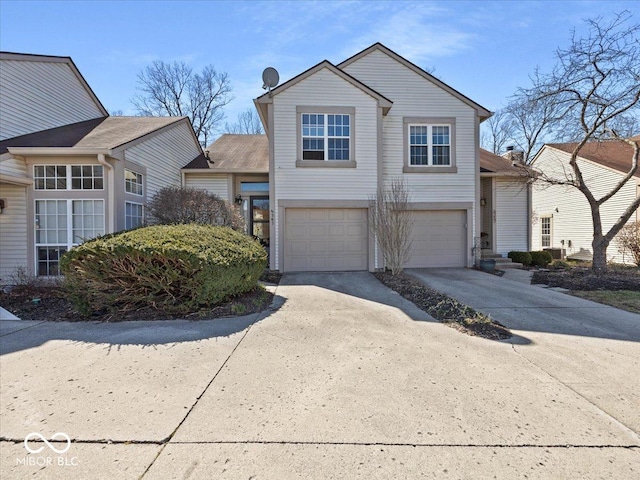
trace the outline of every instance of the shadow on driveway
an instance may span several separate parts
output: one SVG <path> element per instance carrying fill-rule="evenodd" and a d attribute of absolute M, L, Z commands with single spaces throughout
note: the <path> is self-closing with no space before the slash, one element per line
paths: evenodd
<path fill-rule="evenodd" d="M 500 277 L 469 269 L 411 269 L 406 272 L 429 287 L 444 293 L 500 322 L 508 328 L 522 331 L 541 332 L 627 341 L 640 342 L 640 315 L 593 302 L 538 286 L 528 285 L 518 281 L 510 280 L 507 275 Z"/>
<path fill-rule="evenodd" d="M 98 344 L 109 344 L 109 349 L 129 345 L 133 345 L 152 348 L 159 345 L 169 345 L 187 342 L 193 342 L 218 337 L 227 337 L 244 330 L 250 326 L 269 317 L 286 302 L 284 298 L 276 295 L 269 309 L 262 312 L 240 317 L 202 320 L 133 321 L 108 323 L 100 322 L 57 322 L 13 321 L 0 321 L 0 355 L 33 348 L 54 340 L 64 340 L 79 343 L 86 343 L 88 347 Z"/>

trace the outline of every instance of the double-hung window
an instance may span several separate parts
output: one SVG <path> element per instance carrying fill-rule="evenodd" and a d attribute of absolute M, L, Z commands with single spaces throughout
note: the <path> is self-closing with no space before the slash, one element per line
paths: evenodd
<path fill-rule="evenodd" d="M 131 202 L 125 202 L 125 229 L 129 229 L 136 228 L 143 225 L 144 219 L 144 208 L 142 204 Z"/>
<path fill-rule="evenodd" d="M 347 114 L 319 113 L 301 113 L 302 139 L 302 160 L 314 160 L 347 161 L 351 160 L 351 137 L 352 129 L 351 115 Z"/>
<path fill-rule="evenodd" d="M 409 124 L 409 166 L 450 166 L 452 163 L 451 146 L 451 125 L 421 125 Z"/>
<path fill-rule="evenodd" d="M 456 117 L 404 117 L 403 121 L 404 133 L 404 173 L 457 173 L 456 158 Z"/>
<path fill-rule="evenodd" d="M 142 174 L 126 169 L 125 170 L 125 192 L 141 196 L 143 195 L 143 178 Z"/>

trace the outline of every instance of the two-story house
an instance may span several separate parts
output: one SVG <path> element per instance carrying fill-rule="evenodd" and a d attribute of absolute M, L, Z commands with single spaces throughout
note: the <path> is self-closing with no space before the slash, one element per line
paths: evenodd
<path fill-rule="evenodd" d="M 20 267 L 26 269 L 27 273 L 45 276 L 57 275 L 59 257 L 74 245 L 98 235 L 135 227 L 143 223 L 145 201 L 163 186 L 181 184 L 181 168 L 203 154 L 187 117 L 111 117 L 69 57 L 0 53 L 0 275 L 1 283 L 8 283 L 13 272 Z"/>
<path fill-rule="evenodd" d="M 474 240 L 480 233 L 480 173 L 479 124 L 491 115 L 489 111 L 383 45 L 377 43 L 337 65 L 323 61 L 255 100 L 269 143 L 270 256 L 272 269 L 283 271 L 374 270 L 383 267 L 382 258 L 368 224 L 371 201 L 379 187 L 396 178 L 402 178 L 409 189 L 413 219 L 412 254 L 407 267 L 463 267 L 472 265 Z"/>

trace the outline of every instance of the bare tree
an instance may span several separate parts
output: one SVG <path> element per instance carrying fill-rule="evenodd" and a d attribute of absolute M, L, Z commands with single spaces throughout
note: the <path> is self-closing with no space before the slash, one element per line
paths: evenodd
<path fill-rule="evenodd" d="M 482 124 L 481 144 L 485 149 L 490 151 L 497 155 L 501 154 L 505 151 L 505 147 L 512 142 L 515 134 L 515 122 L 510 112 L 506 109 L 502 109 L 495 112 L 487 121 Z"/>
<path fill-rule="evenodd" d="M 225 123 L 225 132 L 233 134 L 263 134 L 264 132 L 261 120 L 259 116 L 254 108 L 249 108 L 239 114 L 238 113 L 237 122 L 233 124 Z"/>
<path fill-rule="evenodd" d="M 400 273 L 409 259 L 411 248 L 411 231 L 413 223 L 411 213 L 409 209 L 409 196 L 407 187 L 402 179 L 395 179 L 386 187 L 379 188 L 377 193 L 373 199 L 373 207 L 370 222 L 370 227 L 375 236 L 383 254 L 385 267 L 390 269 L 393 276 Z"/>
<path fill-rule="evenodd" d="M 556 175 L 532 171 L 532 179 L 554 185 L 564 185 L 578 189 L 585 197 L 589 203 L 593 225 L 593 269 L 598 272 L 607 270 L 606 251 L 610 243 L 640 205 L 640 194 L 626 207 L 609 231 L 603 232 L 600 208 L 619 191 L 637 172 L 640 147 L 640 139 L 625 137 L 615 130 L 614 125 L 624 119 L 637 117 L 640 107 L 640 45 L 638 37 L 640 25 L 628 25 L 632 14 L 623 11 L 607 23 L 601 18 L 587 21 L 589 28 L 587 36 L 579 37 L 573 32 L 571 44 L 566 50 L 558 49 L 556 53 L 558 63 L 551 73 L 544 75 L 538 72 L 532 78 L 533 84 L 532 88 L 520 90 L 518 95 L 525 107 L 540 102 L 550 105 L 552 116 L 563 119 L 564 130 L 575 142 L 565 174 Z M 579 159 L 581 150 L 590 141 L 624 142 L 631 146 L 629 157 L 629 171 L 605 194 L 598 199 L 584 178 Z"/>
<path fill-rule="evenodd" d="M 148 66 L 138 74 L 138 92 L 132 101 L 140 114 L 152 116 L 188 116 L 198 138 L 203 146 L 207 145 L 212 134 L 224 118 L 224 108 L 232 99 L 230 81 L 226 72 L 218 72 L 213 65 L 206 66 L 200 73 L 194 72 L 192 68 L 184 62 L 166 63 L 162 61 L 154 61 L 152 65 Z"/>

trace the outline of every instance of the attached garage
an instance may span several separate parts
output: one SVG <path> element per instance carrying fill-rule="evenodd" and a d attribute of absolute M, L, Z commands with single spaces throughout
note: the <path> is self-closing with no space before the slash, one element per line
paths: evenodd
<path fill-rule="evenodd" d="M 460 267 L 466 267 L 466 210 L 443 210 L 441 211 L 416 211 L 412 212 L 414 222 L 412 232 L 412 253 L 406 268 Z"/>
<path fill-rule="evenodd" d="M 343 271 L 368 270 L 368 209 L 326 208 L 286 208 L 285 218 L 284 271 Z"/>

